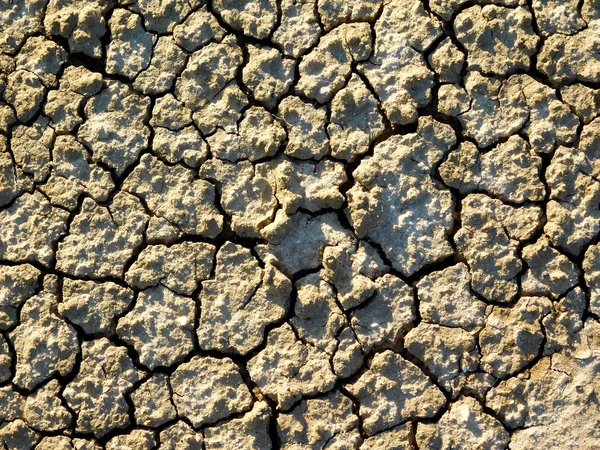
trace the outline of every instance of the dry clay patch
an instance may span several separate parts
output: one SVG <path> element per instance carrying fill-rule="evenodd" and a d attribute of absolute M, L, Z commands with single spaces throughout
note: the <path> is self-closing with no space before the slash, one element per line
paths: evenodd
<path fill-rule="evenodd" d="M 215 450 L 220 449 L 355 450 L 599 448 L 600 286 L 600 8 L 599 0 L 24 0 L 0 4 L 0 447 L 18 450 Z"/>

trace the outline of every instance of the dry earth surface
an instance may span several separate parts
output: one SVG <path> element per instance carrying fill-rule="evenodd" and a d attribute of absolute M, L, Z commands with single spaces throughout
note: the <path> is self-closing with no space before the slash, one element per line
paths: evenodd
<path fill-rule="evenodd" d="M 0 0 L 0 448 L 12 450 L 231 450 L 600 449 L 600 0 Z"/>

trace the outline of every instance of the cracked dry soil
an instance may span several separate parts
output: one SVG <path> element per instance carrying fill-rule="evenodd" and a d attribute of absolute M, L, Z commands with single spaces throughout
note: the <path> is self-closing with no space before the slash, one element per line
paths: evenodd
<path fill-rule="evenodd" d="M 2 0 L 0 10 L 0 447 L 9 450 L 301 450 L 600 449 L 600 0 Z"/>

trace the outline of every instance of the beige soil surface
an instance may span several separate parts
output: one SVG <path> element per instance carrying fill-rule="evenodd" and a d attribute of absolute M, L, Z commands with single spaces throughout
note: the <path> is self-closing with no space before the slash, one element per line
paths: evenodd
<path fill-rule="evenodd" d="M 11 450 L 600 450 L 600 0 L 0 0 L 0 448 Z"/>

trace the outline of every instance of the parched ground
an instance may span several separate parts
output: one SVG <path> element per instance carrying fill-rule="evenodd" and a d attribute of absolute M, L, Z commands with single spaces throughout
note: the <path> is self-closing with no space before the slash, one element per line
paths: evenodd
<path fill-rule="evenodd" d="M 451 450 L 600 449 L 600 0 L 0 0 L 0 448 L 10 450 Z"/>

